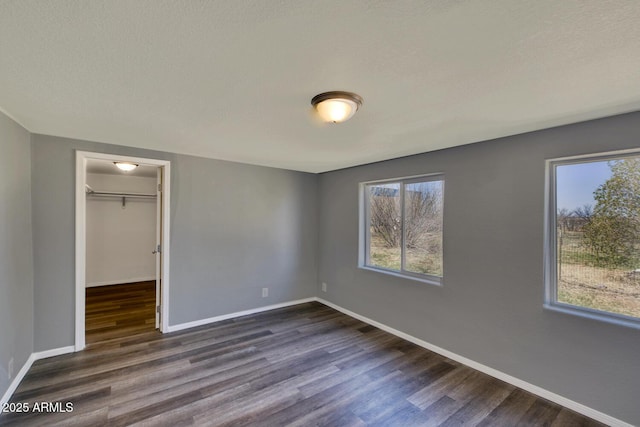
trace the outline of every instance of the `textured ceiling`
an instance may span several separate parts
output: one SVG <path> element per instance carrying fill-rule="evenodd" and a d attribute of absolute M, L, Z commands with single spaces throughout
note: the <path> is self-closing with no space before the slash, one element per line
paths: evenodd
<path fill-rule="evenodd" d="M 320 172 L 625 112 L 640 109 L 640 0 L 511 0 L 351 1 L 263 0 L 259 1 L 89 0 L 0 0 L 0 108 L 32 132 L 112 143 L 312 172 Z M 351 121 L 338 125 L 321 125 L 312 118 L 309 102 L 315 94 L 330 90 L 349 90 L 364 97 L 364 105 Z"/>

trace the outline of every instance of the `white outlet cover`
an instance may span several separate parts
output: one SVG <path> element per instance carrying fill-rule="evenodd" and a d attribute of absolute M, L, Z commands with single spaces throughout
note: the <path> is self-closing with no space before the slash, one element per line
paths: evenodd
<path fill-rule="evenodd" d="M 268 288 L 262 288 L 262 297 L 268 297 Z"/>

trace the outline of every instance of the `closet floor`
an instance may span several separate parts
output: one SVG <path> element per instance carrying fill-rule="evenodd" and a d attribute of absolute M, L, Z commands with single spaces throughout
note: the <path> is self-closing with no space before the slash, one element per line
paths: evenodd
<path fill-rule="evenodd" d="M 155 306 L 156 302 L 155 287 L 155 281 L 142 282 L 86 288 L 85 340 L 88 346 L 102 341 L 129 336 L 136 334 L 155 330 Z"/>

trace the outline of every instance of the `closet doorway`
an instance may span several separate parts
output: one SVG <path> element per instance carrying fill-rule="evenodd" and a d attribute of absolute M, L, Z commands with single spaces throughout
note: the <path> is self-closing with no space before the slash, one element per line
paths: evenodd
<path fill-rule="evenodd" d="M 166 331 L 168 317 L 169 184 L 170 163 L 166 161 L 83 152 L 77 152 L 76 165 L 76 314 L 75 331 L 76 351 L 81 351 L 88 344 L 157 330 Z"/>

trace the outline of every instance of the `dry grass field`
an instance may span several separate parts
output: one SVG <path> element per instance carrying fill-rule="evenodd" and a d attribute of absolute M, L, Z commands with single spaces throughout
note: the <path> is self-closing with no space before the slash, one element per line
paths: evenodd
<path fill-rule="evenodd" d="M 640 318 L 640 273 L 616 270 L 612 271 L 602 268 L 571 264 L 565 264 L 562 269 L 562 277 L 558 284 L 558 301 L 566 303 Z"/>
<path fill-rule="evenodd" d="M 558 301 L 569 304 L 640 318 L 640 271 L 636 271 L 640 266 L 617 267 L 613 266 L 607 267 L 597 266 L 593 256 L 585 246 L 580 232 L 566 232 L 562 239 L 558 241 L 558 249 L 561 261 L 558 267 Z"/>
<path fill-rule="evenodd" d="M 426 243 L 423 248 L 415 248 L 407 250 L 407 256 L 405 269 L 410 272 L 421 273 L 437 276 L 442 276 L 442 256 L 441 252 L 442 244 L 440 235 L 436 233 L 428 235 L 425 239 Z M 372 235 L 371 250 L 371 264 L 380 267 L 395 270 L 400 270 L 401 260 L 400 247 L 390 248 L 386 246 L 381 238 Z"/>

